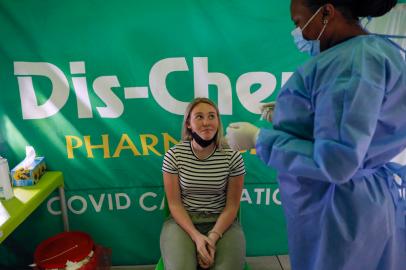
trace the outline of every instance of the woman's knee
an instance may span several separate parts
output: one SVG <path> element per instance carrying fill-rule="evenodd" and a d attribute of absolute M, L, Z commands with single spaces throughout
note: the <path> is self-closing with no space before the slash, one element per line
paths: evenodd
<path fill-rule="evenodd" d="M 160 240 L 160 244 L 161 252 L 166 270 L 183 270 L 196 269 L 197 262 L 196 261 L 196 253 L 195 244 L 186 232 L 172 219 L 166 221 L 163 226 L 161 233 Z"/>
<path fill-rule="evenodd" d="M 246 247 L 244 234 L 240 225 L 235 222 L 230 227 L 223 235 L 223 236 L 218 242 L 216 246 L 216 250 L 215 265 L 212 269 L 219 270 L 227 270 L 236 269 L 236 270 L 244 268 L 245 261 Z"/>

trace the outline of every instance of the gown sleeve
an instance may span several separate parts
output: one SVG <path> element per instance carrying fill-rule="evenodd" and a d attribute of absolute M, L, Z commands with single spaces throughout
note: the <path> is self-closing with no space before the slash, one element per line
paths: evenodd
<path fill-rule="evenodd" d="M 313 113 L 309 120 L 313 122 L 313 133 L 310 139 L 298 136 L 298 132 L 291 132 L 295 127 L 294 122 L 289 130 L 283 128 L 284 114 L 290 115 L 297 109 L 298 119 L 303 108 L 299 101 L 303 104 L 303 96 L 294 95 L 297 91 L 289 91 L 291 95 L 279 95 L 277 105 L 280 123 L 275 125 L 274 129 L 261 129 L 256 146 L 258 156 L 266 163 L 281 172 L 286 173 L 299 177 L 305 177 L 338 184 L 347 182 L 357 171 L 361 167 L 379 120 L 380 109 L 384 99 L 387 70 L 385 60 L 381 57 L 358 54 L 353 60 L 341 59 L 341 63 L 337 63 L 323 66 L 319 62 L 310 72 L 298 71 L 302 82 L 297 84 L 292 77 L 293 83 L 286 83 L 287 88 L 303 87 L 302 92 L 306 91 L 311 93 L 307 99 Z M 291 106 L 282 106 L 287 104 Z"/>

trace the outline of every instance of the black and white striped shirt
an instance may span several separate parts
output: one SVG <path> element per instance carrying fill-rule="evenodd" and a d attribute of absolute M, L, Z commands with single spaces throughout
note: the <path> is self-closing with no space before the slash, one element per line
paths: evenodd
<path fill-rule="evenodd" d="M 226 194 L 229 177 L 239 176 L 245 174 L 245 170 L 243 158 L 239 152 L 229 149 L 215 150 L 210 156 L 203 160 L 196 157 L 192 149 L 190 141 L 184 141 L 169 149 L 164 158 L 163 163 L 162 170 L 172 174 L 178 174 L 182 201 L 186 210 L 191 213 L 198 212 L 221 213 L 226 204 Z"/>

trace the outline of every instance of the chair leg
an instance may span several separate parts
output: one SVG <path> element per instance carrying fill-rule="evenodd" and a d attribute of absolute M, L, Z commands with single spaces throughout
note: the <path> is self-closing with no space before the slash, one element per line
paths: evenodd
<path fill-rule="evenodd" d="M 164 265 L 162 257 L 161 257 L 156 266 L 155 270 L 164 270 Z"/>

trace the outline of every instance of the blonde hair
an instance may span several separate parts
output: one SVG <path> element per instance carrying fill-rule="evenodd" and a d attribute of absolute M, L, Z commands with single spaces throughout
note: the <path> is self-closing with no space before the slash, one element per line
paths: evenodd
<path fill-rule="evenodd" d="M 188 127 L 189 124 L 190 126 L 190 115 L 193 109 L 199 104 L 204 103 L 208 104 L 214 108 L 216 112 L 219 123 L 216 137 L 215 142 L 216 147 L 220 149 L 220 150 L 224 148 L 228 148 L 228 146 L 225 140 L 224 135 L 222 122 L 221 120 L 219 111 L 217 106 L 214 102 L 207 98 L 201 97 L 197 97 L 189 103 L 184 114 L 184 117 L 182 125 L 182 135 L 181 133 L 182 140 L 190 141 L 192 140 L 191 131 Z"/>

